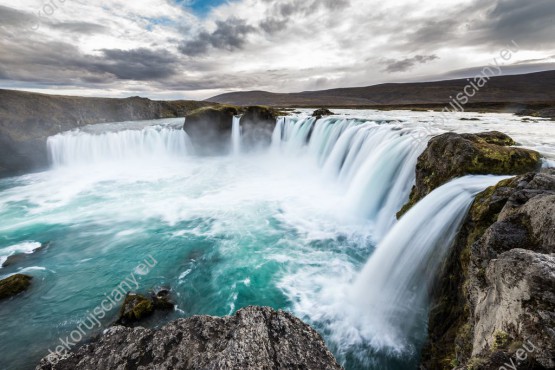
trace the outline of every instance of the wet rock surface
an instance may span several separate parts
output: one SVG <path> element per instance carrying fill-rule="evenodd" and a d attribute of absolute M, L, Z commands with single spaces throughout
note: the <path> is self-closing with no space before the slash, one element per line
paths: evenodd
<path fill-rule="evenodd" d="M 197 154 L 204 155 L 224 155 L 229 153 L 231 149 L 231 135 L 233 118 L 236 116 L 241 116 L 242 143 L 247 150 L 260 146 L 267 146 L 270 142 L 273 131 L 275 127 L 278 112 L 271 108 L 259 106 L 244 107 L 230 106 L 214 107 L 202 108 L 194 111 L 187 115 L 184 126 L 184 129 L 191 138 Z"/>
<path fill-rule="evenodd" d="M 547 170 L 541 173 L 531 173 L 505 180 L 478 195 L 458 236 L 451 255 L 444 265 L 437 285 L 434 290 L 429 327 L 429 341 L 423 352 L 423 366 L 428 369 L 445 368 L 470 369 L 497 369 L 514 365 L 520 368 L 555 369 L 555 170 Z"/>
<path fill-rule="evenodd" d="M 12 297 L 28 289 L 31 283 L 32 277 L 27 275 L 21 274 L 15 274 L 4 279 L 0 281 L 0 300 Z"/>
<path fill-rule="evenodd" d="M 249 307 L 239 310 L 234 316 L 224 317 L 198 316 L 174 321 L 157 330 L 146 329 L 141 327 L 131 328 L 116 326 L 109 329 L 101 337 L 82 347 L 53 366 L 45 357 L 36 368 L 37 370 L 56 369 L 64 370 L 83 369 L 209 369 L 298 369 L 316 370 L 341 369 L 325 345 L 320 335 L 300 320 L 288 313 L 265 307 Z"/>

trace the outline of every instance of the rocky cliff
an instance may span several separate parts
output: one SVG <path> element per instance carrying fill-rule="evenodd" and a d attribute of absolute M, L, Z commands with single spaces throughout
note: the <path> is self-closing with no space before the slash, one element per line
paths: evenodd
<path fill-rule="evenodd" d="M 529 369 L 551 369 L 555 367 L 555 170 L 542 173 L 531 173 L 506 180 L 478 195 L 459 234 L 450 257 L 445 263 L 436 288 L 430 314 L 429 341 L 423 355 L 423 362 L 427 369 L 451 368 L 464 369 L 498 369 L 502 366 L 509 368 L 513 365 Z"/>
<path fill-rule="evenodd" d="M 43 359 L 36 369 L 40 370 L 107 369 L 176 369 L 198 370 L 217 369 L 283 369 L 334 370 L 340 368 L 333 356 L 326 347 L 320 335 L 300 320 L 288 313 L 265 307 L 249 307 L 239 310 L 234 316 L 226 317 L 196 316 L 189 318 L 176 320 L 157 330 L 146 329 L 141 327 L 131 328 L 116 326 L 109 329 L 101 337 L 86 345 L 64 359 Z"/>
<path fill-rule="evenodd" d="M 8 90 L 0 90 L 0 177 L 45 166 L 47 158 L 45 141 L 47 137 L 57 133 L 90 124 L 131 120 L 141 120 L 162 118 L 183 117 L 192 110 L 205 106 L 214 105 L 213 103 L 190 101 L 153 101 L 145 98 L 135 97 L 123 99 L 94 98 L 48 95 Z"/>
<path fill-rule="evenodd" d="M 422 369 L 493 369 L 506 368 L 549 369 L 555 366 L 555 170 L 547 170 L 541 173 L 531 172 L 502 181 L 477 196 L 456 239 L 451 253 L 438 274 L 438 281 L 433 290 L 429 320 L 429 339 L 422 356 Z M 417 181 L 406 209 L 437 187 L 453 178 L 467 174 L 517 174 L 536 169 L 539 163 L 539 153 L 507 146 L 516 144 L 507 136 L 500 133 L 483 133 L 475 135 L 444 134 L 432 139 L 417 163 Z"/>

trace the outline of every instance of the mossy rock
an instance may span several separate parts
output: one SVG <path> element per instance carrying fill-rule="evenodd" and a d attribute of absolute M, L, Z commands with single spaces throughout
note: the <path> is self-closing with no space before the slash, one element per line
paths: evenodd
<path fill-rule="evenodd" d="M 334 115 L 334 113 L 328 109 L 326 108 L 321 108 L 316 110 L 315 110 L 312 115 L 312 117 L 316 117 L 318 119 L 322 118 L 323 116 L 327 116 Z"/>
<path fill-rule="evenodd" d="M 11 276 L 0 281 L 0 300 L 14 296 L 28 289 L 31 283 L 32 277 L 27 275 L 21 274 L 16 274 Z"/>
<path fill-rule="evenodd" d="M 453 179 L 467 175 L 518 175 L 538 170 L 541 166 L 540 154 L 535 151 L 511 146 L 516 144 L 512 138 L 500 132 L 493 131 L 476 134 L 464 134 L 448 133 L 437 136 L 431 139 L 426 149 L 418 159 L 416 170 L 416 183 L 411 192 L 410 199 L 397 214 L 398 219 L 430 192 Z"/>
<path fill-rule="evenodd" d="M 151 315 L 154 311 L 154 305 L 152 300 L 143 296 L 139 294 L 130 293 L 126 297 L 122 306 L 120 310 L 119 318 L 117 323 L 123 325 L 128 325 L 139 321 Z"/>

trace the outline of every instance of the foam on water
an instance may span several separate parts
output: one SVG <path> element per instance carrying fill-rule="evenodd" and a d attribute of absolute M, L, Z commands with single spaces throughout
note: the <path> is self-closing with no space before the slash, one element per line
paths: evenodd
<path fill-rule="evenodd" d="M 25 241 L 20 243 L 6 247 L 0 248 L 0 269 L 4 263 L 10 256 L 23 253 L 26 254 L 31 254 L 36 250 L 41 247 L 41 243 L 33 241 Z"/>

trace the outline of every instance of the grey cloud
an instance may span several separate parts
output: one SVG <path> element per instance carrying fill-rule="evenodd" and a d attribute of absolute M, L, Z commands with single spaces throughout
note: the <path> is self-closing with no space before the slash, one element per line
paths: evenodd
<path fill-rule="evenodd" d="M 108 72 L 121 79 L 136 80 L 151 80 L 167 78 L 175 74 L 175 64 L 178 60 L 167 51 L 157 50 L 151 50 L 144 48 L 128 50 L 111 49 L 109 50 L 102 50 L 105 58 L 100 62 L 93 64 L 92 70 L 96 69 L 100 72 Z"/>
<path fill-rule="evenodd" d="M 101 50 L 102 54 L 97 56 L 83 54 L 76 46 L 67 43 L 55 42 L 45 42 L 37 43 L 20 38 L 18 42 L 6 44 L 0 40 L 0 48 L 10 51 L 0 54 L 0 75 L 5 79 L 24 81 L 32 81 L 60 85 L 66 84 L 101 83 L 111 83 L 118 80 L 152 81 L 166 79 L 176 74 L 177 57 L 164 50 L 153 50 L 142 48 L 130 50 L 109 49 Z"/>
<path fill-rule="evenodd" d="M 0 26 L 26 26 L 36 24 L 38 21 L 38 17 L 30 13 L 21 11 L 13 8 L 0 5 Z"/>
<path fill-rule="evenodd" d="M 267 33 L 271 35 L 276 33 L 285 29 L 287 24 L 287 20 L 279 20 L 275 18 L 267 18 L 259 24 L 260 28 Z"/>
<path fill-rule="evenodd" d="M 230 51 L 242 48 L 248 35 L 256 31 L 254 27 L 247 24 L 245 20 L 233 17 L 223 21 L 216 21 L 216 30 L 211 33 L 204 31 L 200 33 L 192 40 L 185 42 L 179 46 L 179 50 L 185 55 L 194 56 L 206 53 L 210 47 L 217 49 L 221 49 Z"/>
<path fill-rule="evenodd" d="M 458 19 L 447 19 L 437 21 L 433 20 L 425 21 L 425 25 L 415 30 L 409 36 L 409 43 L 419 45 L 428 45 L 436 47 L 439 44 L 451 42 L 456 38 L 456 31 L 460 25 Z"/>
<path fill-rule="evenodd" d="M 58 23 L 50 24 L 50 28 L 57 29 L 74 33 L 87 34 L 104 33 L 108 33 L 108 28 L 104 26 L 97 24 L 86 22 L 62 22 Z"/>
<path fill-rule="evenodd" d="M 551 0 L 536 0 L 532 1 L 512 0 L 480 0 L 453 9 L 450 13 L 441 15 L 430 15 L 428 19 L 420 19 L 411 24 L 405 25 L 411 32 L 400 32 L 398 38 L 405 38 L 405 46 L 423 50 L 434 50 L 441 46 L 479 46 L 490 49 L 491 46 L 502 47 L 514 40 L 525 49 L 530 50 L 546 48 L 555 46 L 555 21 L 555 2 Z"/>
<path fill-rule="evenodd" d="M 526 49 L 542 47 L 551 47 L 555 46 L 555 2 L 552 0 L 536 0 L 532 1 L 512 0 L 499 0 L 489 13 L 486 20 L 479 29 L 484 32 L 483 36 L 480 40 L 494 40 L 500 43 L 507 43 L 514 39 Z"/>
<path fill-rule="evenodd" d="M 403 72 L 407 71 L 411 69 L 418 64 L 423 64 L 434 60 L 440 58 L 436 55 L 416 55 L 416 56 L 399 60 L 391 59 L 386 60 L 381 63 L 386 65 L 386 67 L 383 71 L 388 73 Z"/>

